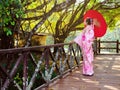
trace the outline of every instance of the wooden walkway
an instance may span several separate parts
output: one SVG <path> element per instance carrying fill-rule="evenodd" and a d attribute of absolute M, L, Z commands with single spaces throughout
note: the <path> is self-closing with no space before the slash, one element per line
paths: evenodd
<path fill-rule="evenodd" d="M 120 55 L 99 55 L 97 56 L 96 57 L 94 61 L 94 69 L 95 73 L 94 76 L 91 77 L 87 76 L 83 76 L 81 72 L 82 72 L 81 67 L 76 69 L 76 70 L 71 73 L 67 75 L 63 78 L 53 83 L 49 86 L 50 87 L 44 90 L 120 90 Z"/>

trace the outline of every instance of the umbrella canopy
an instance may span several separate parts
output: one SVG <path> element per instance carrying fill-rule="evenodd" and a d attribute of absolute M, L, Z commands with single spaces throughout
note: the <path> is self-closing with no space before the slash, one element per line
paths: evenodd
<path fill-rule="evenodd" d="M 106 33 L 107 25 L 105 20 L 101 13 L 97 12 L 99 11 L 94 10 L 90 10 L 86 12 L 84 16 L 84 20 L 87 18 L 92 18 L 98 21 L 99 25 L 100 26 L 95 25 L 94 30 L 95 37 L 101 37 Z"/>

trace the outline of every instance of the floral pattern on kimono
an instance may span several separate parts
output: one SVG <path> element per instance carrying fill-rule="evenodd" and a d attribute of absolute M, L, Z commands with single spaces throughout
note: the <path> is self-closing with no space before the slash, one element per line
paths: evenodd
<path fill-rule="evenodd" d="M 83 56 L 83 74 L 90 75 L 92 75 L 94 73 L 93 68 L 92 62 L 94 58 L 92 45 L 94 38 L 94 30 L 93 32 L 94 28 L 93 25 L 89 25 L 85 27 L 82 33 L 75 38 L 74 41 L 81 47 Z"/>

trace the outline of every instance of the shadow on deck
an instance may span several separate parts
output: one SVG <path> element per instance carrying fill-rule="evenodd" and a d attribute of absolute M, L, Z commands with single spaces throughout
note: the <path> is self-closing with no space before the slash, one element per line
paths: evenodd
<path fill-rule="evenodd" d="M 87 76 L 83 76 L 81 72 L 82 72 L 81 67 L 76 69 L 71 73 L 67 75 L 63 78 L 57 81 L 52 83 L 48 88 L 42 90 L 120 90 L 120 55 L 99 55 L 95 57 L 94 64 L 94 69 L 95 73 L 94 76 L 91 77 Z"/>

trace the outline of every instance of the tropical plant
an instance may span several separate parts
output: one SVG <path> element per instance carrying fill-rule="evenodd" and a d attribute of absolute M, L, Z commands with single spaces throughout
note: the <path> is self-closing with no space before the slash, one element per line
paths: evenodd
<path fill-rule="evenodd" d="M 20 0 L 0 0 L 0 18 L 1 16 L 0 21 L 0 32 L 1 44 L 2 42 L 1 48 L 12 48 L 14 43 L 14 36 L 13 36 L 15 32 L 19 29 L 19 25 L 21 21 L 22 20 L 20 20 L 23 14 L 22 4 L 21 4 Z"/>

